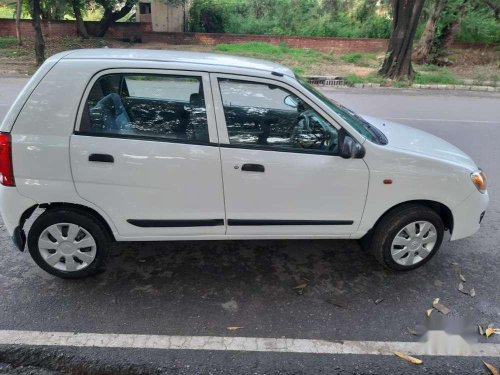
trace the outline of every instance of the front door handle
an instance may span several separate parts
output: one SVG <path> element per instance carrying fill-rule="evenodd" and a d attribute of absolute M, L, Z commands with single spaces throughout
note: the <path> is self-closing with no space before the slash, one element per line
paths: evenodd
<path fill-rule="evenodd" d="M 257 164 L 243 164 L 242 168 L 241 169 L 242 171 L 257 172 L 265 172 L 265 168 L 263 165 Z"/>
<path fill-rule="evenodd" d="M 112 155 L 106 154 L 90 154 L 88 160 L 91 162 L 99 162 L 110 163 L 114 163 L 114 158 Z"/>

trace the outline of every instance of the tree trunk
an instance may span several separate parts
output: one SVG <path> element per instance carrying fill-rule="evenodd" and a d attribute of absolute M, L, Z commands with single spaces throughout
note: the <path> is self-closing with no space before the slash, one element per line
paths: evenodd
<path fill-rule="evenodd" d="M 414 71 L 411 62 L 411 58 L 413 42 L 418 22 L 423 6 L 425 0 L 393 0 L 393 18 L 391 35 L 388 48 L 384 62 L 379 72 L 383 76 L 394 79 L 406 79 L 411 80 L 414 76 Z"/>
<path fill-rule="evenodd" d="M 35 46 L 36 62 L 39 67 L 44 61 L 45 59 L 45 45 L 41 27 L 40 20 L 41 11 L 40 6 L 40 0 L 33 0 L 32 24 L 35 31 Z"/>
<path fill-rule="evenodd" d="M 127 0 L 124 5 L 121 9 L 117 11 L 113 11 L 105 2 L 99 1 L 97 2 L 105 8 L 104 12 L 99 24 L 97 35 L 99 37 L 104 37 L 110 26 L 115 22 L 127 15 L 133 7 L 137 0 Z"/>
<path fill-rule="evenodd" d="M 22 0 L 17 0 L 16 17 L 15 25 L 16 27 L 16 33 L 17 43 L 20 47 L 23 44 L 22 39 L 20 27 L 20 21 L 22 10 Z"/>
<path fill-rule="evenodd" d="M 457 15 L 454 20 L 449 23 L 443 27 L 439 41 L 439 47 L 443 52 L 443 54 L 447 54 L 446 53 L 450 47 L 456 36 L 460 30 L 460 25 L 466 11 L 466 6 L 467 0 L 464 0 L 458 9 Z"/>
<path fill-rule="evenodd" d="M 425 64 L 429 62 L 429 57 L 433 48 L 435 41 L 436 29 L 436 25 L 444 7 L 446 7 L 447 0 L 436 0 L 435 6 L 427 21 L 422 35 L 417 47 L 416 51 L 414 55 L 416 61 L 422 64 Z"/>
<path fill-rule="evenodd" d="M 85 39 L 89 38 L 89 34 L 88 33 L 84 22 L 83 19 L 80 7 L 80 4 L 78 0 L 72 0 L 72 5 L 76 21 L 77 33 L 80 37 Z"/>

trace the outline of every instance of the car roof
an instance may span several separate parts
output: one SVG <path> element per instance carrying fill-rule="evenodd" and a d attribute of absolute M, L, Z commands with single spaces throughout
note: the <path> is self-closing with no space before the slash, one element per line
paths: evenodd
<path fill-rule="evenodd" d="M 271 73 L 275 72 L 287 76 L 294 77 L 294 73 L 288 68 L 282 65 L 268 61 L 237 56 L 213 53 L 182 51 L 139 49 L 127 49 L 102 48 L 98 49 L 82 49 L 73 51 L 63 57 L 64 60 L 79 59 L 99 59 L 149 61 L 156 61 L 217 66 L 220 67 L 232 67 L 265 71 Z"/>

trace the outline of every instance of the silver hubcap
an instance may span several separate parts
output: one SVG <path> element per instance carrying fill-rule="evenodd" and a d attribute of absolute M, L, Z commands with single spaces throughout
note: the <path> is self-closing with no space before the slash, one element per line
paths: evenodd
<path fill-rule="evenodd" d="M 83 228 L 75 224 L 69 223 L 60 223 L 49 226 L 45 229 L 40 236 L 38 242 L 39 251 L 42 257 L 47 264 L 56 269 L 69 272 L 79 271 L 89 266 L 95 260 L 97 247 L 95 241 L 91 234 Z"/>
<path fill-rule="evenodd" d="M 432 252 L 437 240 L 437 231 L 435 227 L 432 223 L 425 221 L 419 221 L 408 224 L 395 236 L 391 246 L 391 254 L 394 261 L 400 265 L 409 266 L 417 264 L 427 257 Z"/>

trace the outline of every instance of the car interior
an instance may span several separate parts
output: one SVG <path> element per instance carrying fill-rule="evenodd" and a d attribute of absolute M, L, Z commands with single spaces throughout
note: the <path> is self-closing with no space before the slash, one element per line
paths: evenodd
<path fill-rule="evenodd" d="M 246 93 L 241 93 L 246 89 L 230 90 L 223 90 L 223 96 L 224 110 L 230 143 L 260 146 L 266 146 L 274 148 L 297 149 L 334 153 L 338 151 L 338 135 L 336 129 L 299 98 L 287 92 L 272 85 L 266 85 L 271 90 L 278 91 L 274 98 L 279 101 L 280 107 L 269 100 L 264 109 L 260 104 L 250 105 L 243 105 L 234 97 L 235 93 L 247 97 L 247 101 L 252 101 L 252 95 L 260 95 L 260 92 L 252 92 L 249 88 Z"/>
<path fill-rule="evenodd" d="M 104 76 L 97 80 L 90 92 L 82 120 L 81 131 L 94 133 L 98 132 L 124 135 L 166 138 L 208 142 L 209 138 L 203 87 L 200 78 L 197 92 L 190 93 L 188 101 L 175 100 L 152 97 L 146 97 L 130 96 L 127 84 L 127 74 L 114 74 Z M 146 86 L 149 79 L 153 80 L 154 76 L 140 76 Z"/>
<path fill-rule="evenodd" d="M 191 88 L 196 87 L 195 93 L 184 90 L 183 95 L 190 100 L 178 100 L 150 95 L 147 87 L 159 76 L 149 75 L 112 74 L 103 76 L 96 81 L 89 94 L 82 118 L 80 132 L 112 134 L 116 135 L 149 137 L 208 142 L 209 137 L 203 88 L 201 78 L 189 77 Z M 235 101 L 224 99 L 224 110 L 230 143 L 277 149 L 292 149 L 334 153 L 338 152 L 338 134 L 336 129 L 299 98 L 273 85 L 268 85 L 269 90 L 273 90 L 278 93 L 280 106 L 272 105 L 241 105 L 241 99 Z M 144 86 L 146 95 L 131 95 L 127 81 L 139 82 Z M 176 89 L 177 82 L 168 89 Z M 193 79 L 197 80 L 197 84 L 192 86 Z M 177 83 L 182 87 L 182 80 Z M 234 94 L 239 94 L 237 89 Z"/>

